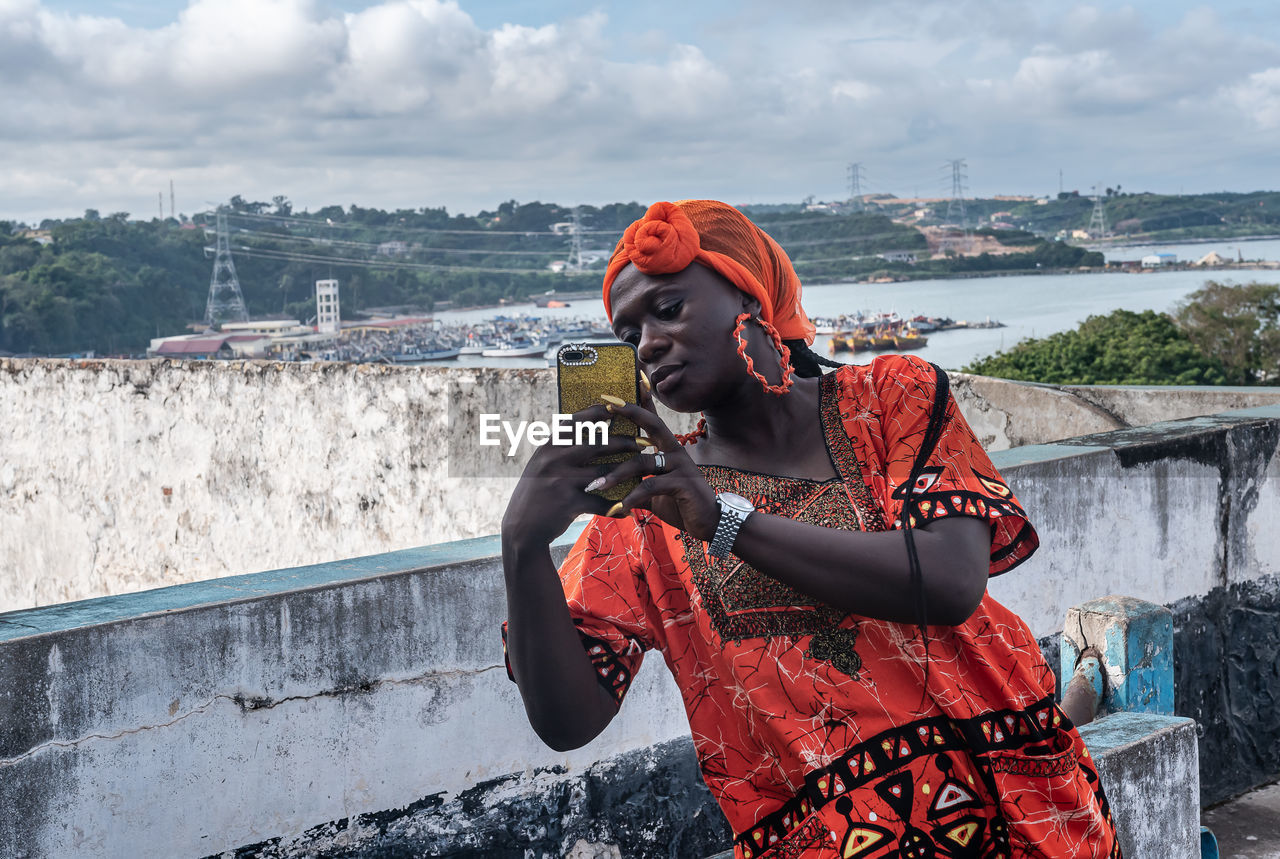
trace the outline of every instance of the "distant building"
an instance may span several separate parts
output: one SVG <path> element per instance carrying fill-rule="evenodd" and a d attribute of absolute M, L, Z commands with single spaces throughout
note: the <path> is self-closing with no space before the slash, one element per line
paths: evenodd
<path fill-rule="evenodd" d="M 1141 260 L 1141 264 L 1143 268 L 1156 268 L 1164 266 L 1176 264 L 1177 260 L 1176 254 L 1167 252 L 1145 255 Z"/>
<path fill-rule="evenodd" d="M 260 358 L 266 356 L 271 337 L 250 334 L 236 335 L 215 334 L 211 336 L 205 335 L 158 338 L 148 350 L 148 357 L 199 359 L 222 358 Z"/>
<path fill-rule="evenodd" d="M 48 245 L 53 242 L 50 230 L 43 230 L 27 229 L 22 231 L 18 234 L 20 238 L 32 240 L 42 245 Z"/>
<path fill-rule="evenodd" d="M 315 287 L 317 313 L 316 332 L 336 335 L 341 331 L 339 296 L 339 282 L 335 279 L 316 280 Z"/>
<path fill-rule="evenodd" d="M 274 337 L 305 333 L 311 333 L 311 329 L 301 324 L 298 320 L 280 319 L 268 319 L 266 320 L 252 320 L 244 322 L 225 322 L 220 325 L 221 332 L 225 334 L 256 334 Z"/>
<path fill-rule="evenodd" d="M 409 246 L 407 242 L 395 240 L 380 243 L 377 247 L 377 254 L 383 256 L 394 257 L 407 255 L 409 252 Z"/>
<path fill-rule="evenodd" d="M 886 252 L 879 254 L 881 258 L 889 262 L 912 264 L 916 263 L 918 259 L 918 253 L 915 251 L 899 250 Z"/>

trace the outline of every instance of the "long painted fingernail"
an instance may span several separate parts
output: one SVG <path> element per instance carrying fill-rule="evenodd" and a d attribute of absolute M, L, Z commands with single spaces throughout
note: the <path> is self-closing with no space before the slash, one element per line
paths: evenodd
<path fill-rule="evenodd" d="M 635 437 L 636 444 L 642 447 L 652 447 L 656 446 L 652 440 L 642 435 Z"/>
<path fill-rule="evenodd" d="M 607 512 L 606 515 L 612 518 L 618 518 L 624 514 L 624 508 L 622 503 L 618 502 L 611 507 Z"/>
<path fill-rule="evenodd" d="M 625 406 L 626 402 L 622 399 L 608 394 L 602 394 L 598 397 L 606 403 L 614 406 L 621 407 Z"/>
<path fill-rule="evenodd" d="M 640 380 L 645 393 L 650 393 L 652 389 L 650 381 L 642 369 L 639 373 Z"/>
<path fill-rule="evenodd" d="M 606 477 L 598 477 L 589 483 L 584 490 L 586 492 L 592 492 L 599 489 L 606 483 Z"/>

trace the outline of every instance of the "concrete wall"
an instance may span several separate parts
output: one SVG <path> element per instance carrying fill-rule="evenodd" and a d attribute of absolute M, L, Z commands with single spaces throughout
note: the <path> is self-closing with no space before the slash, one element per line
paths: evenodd
<path fill-rule="evenodd" d="M 1155 386 L 1067 386 L 1034 384 L 960 373 L 952 375 L 953 390 L 962 411 L 987 450 L 1002 450 L 1091 434 L 1148 425 L 1159 422 L 1280 403 L 1280 387 Z"/>
<path fill-rule="evenodd" d="M 266 569 L 316 563 L 495 533 L 524 456 L 506 458 L 501 449 L 477 445 L 478 414 L 490 411 L 517 419 L 545 418 L 552 410 L 556 391 L 552 371 L 325 364 L 293 365 L 262 362 L 69 361 L 0 359 L 0 410 L 8 419 L 0 444 L 0 612 Z M 1165 419 L 1279 401 L 1280 389 L 1060 389 L 957 374 L 954 387 L 962 410 L 992 450 Z"/>
<path fill-rule="evenodd" d="M 237 577 L 0 615 L 0 855 L 206 855 L 244 847 L 244 856 L 338 856 L 366 848 L 454 856 L 603 855 L 623 844 L 627 856 L 705 855 L 724 842 L 725 830 L 693 771 L 680 699 L 660 659 L 647 659 L 619 719 L 592 745 L 567 755 L 544 749 L 525 723 L 515 688 L 504 676 L 497 627 L 505 612 L 495 538 L 485 538 L 351 561 Z M 1037 635 L 1052 638 L 1070 605 L 1115 592 L 1177 606 L 1178 711 L 1207 727 L 1200 749 L 1205 794 L 1280 775 L 1280 718 L 1271 703 L 1278 687 L 1275 613 L 1280 575 L 1280 408 L 1272 407 L 995 454 L 995 461 L 1033 515 L 1044 544 L 1036 558 L 992 583 L 992 593 L 1026 617 Z"/>
<path fill-rule="evenodd" d="M 1117 713 L 1083 726 L 1079 731 L 1096 763 L 1107 794 L 1124 857 L 1200 857 L 1200 818 L 1197 726 L 1191 719 L 1146 713 Z"/>

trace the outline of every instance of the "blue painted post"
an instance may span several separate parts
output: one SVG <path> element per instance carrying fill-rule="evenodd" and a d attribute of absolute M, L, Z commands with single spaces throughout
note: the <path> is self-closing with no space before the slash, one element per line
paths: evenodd
<path fill-rule="evenodd" d="M 1201 846 L 1201 859 L 1219 859 L 1220 855 L 1219 848 L 1215 836 L 1209 828 L 1202 826 L 1200 842 Z"/>
<path fill-rule="evenodd" d="M 1172 614 L 1167 608 L 1130 597 L 1107 596 L 1070 608 L 1067 614 L 1061 644 L 1061 674 L 1064 684 L 1073 676 L 1083 651 L 1091 646 L 1100 653 L 1107 678 L 1107 691 L 1098 708 L 1098 716 L 1123 711 L 1172 715 L 1174 710 Z"/>

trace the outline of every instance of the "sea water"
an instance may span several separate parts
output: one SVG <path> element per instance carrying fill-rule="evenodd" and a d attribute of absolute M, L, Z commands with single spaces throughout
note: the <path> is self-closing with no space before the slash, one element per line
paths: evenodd
<path fill-rule="evenodd" d="M 802 302 L 810 316 L 836 316 L 849 313 L 896 312 L 906 318 L 921 315 L 971 321 L 997 320 L 1007 327 L 988 329 L 960 329 L 928 333 L 928 346 L 912 352 L 945 368 L 958 369 L 976 359 L 1011 347 L 1024 338 L 1040 337 L 1073 328 L 1090 315 L 1104 315 L 1116 309 L 1170 311 L 1209 279 L 1227 283 L 1280 282 L 1279 271 L 1251 270 L 1159 270 L 1133 273 L 1120 272 L 1007 276 L 926 280 L 881 284 L 851 283 L 805 286 Z M 434 315 L 443 324 L 475 323 L 499 314 L 551 318 L 605 319 L 599 301 L 575 301 L 567 308 L 540 308 L 524 304 L 497 310 L 446 311 Z M 1225 257 L 1228 249 L 1242 247 L 1245 259 L 1280 258 L 1280 242 L 1222 241 L 1222 248 L 1214 244 L 1187 245 L 1202 250 L 1196 257 L 1215 249 Z M 485 359 L 478 356 L 463 356 L 451 365 L 522 367 L 545 367 L 545 359 Z M 1147 248 L 1115 248 L 1107 253 L 1119 259 L 1139 258 Z M 830 336 L 819 335 L 813 348 L 826 355 Z M 871 356 L 860 352 L 856 362 L 863 363 Z"/>

